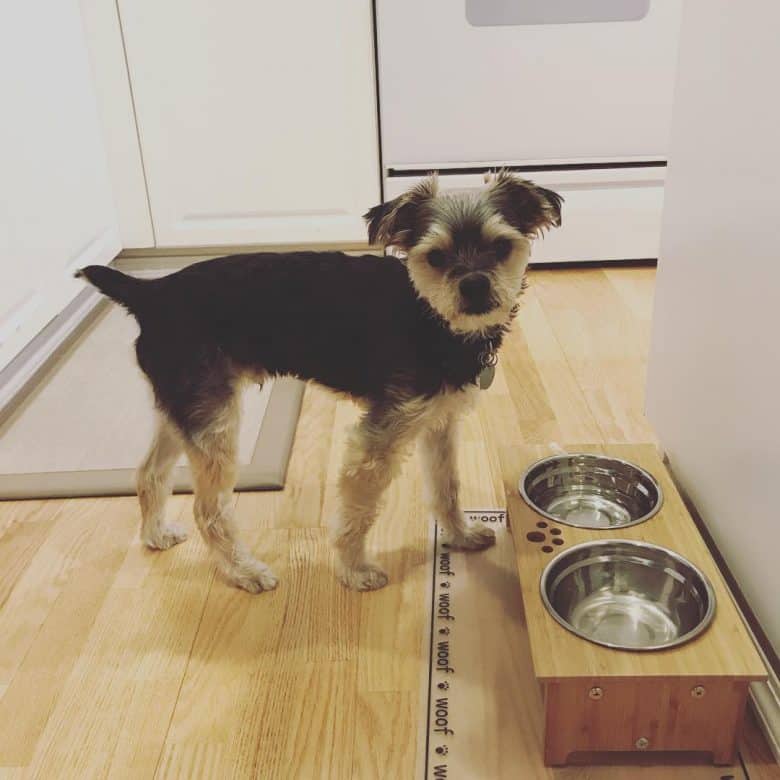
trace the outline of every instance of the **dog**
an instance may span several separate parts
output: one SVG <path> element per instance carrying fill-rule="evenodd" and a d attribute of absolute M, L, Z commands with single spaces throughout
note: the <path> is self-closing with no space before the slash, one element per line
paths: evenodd
<path fill-rule="evenodd" d="M 366 536 L 376 518 L 383 495 L 415 439 L 420 436 L 426 496 L 452 547 L 476 551 L 494 543 L 493 530 L 466 522 L 460 507 L 456 457 L 456 422 L 491 378 L 500 345 L 517 311 L 533 239 L 544 230 L 561 224 L 561 196 L 502 170 L 477 194 L 440 193 L 434 175 L 399 197 L 370 209 L 365 216 L 370 243 L 401 250 L 404 256 L 350 256 L 336 252 L 308 252 L 240 254 L 197 263 L 162 278 L 141 280 L 104 266 L 87 266 L 77 273 L 136 317 L 141 331 L 136 343 L 137 362 L 153 388 L 158 416 L 155 437 L 137 475 L 142 540 L 150 549 L 166 549 L 186 539 L 185 530 L 164 521 L 172 468 L 183 450 L 188 457 L 194 480 L 196 524 L 227 581 L 254 594 L 276 587 L 277 576 L 238 539 L 232 519 L 231 497 L 235 481 L 241 385 L 280 375 L 294 376 L 351 396 L 364 408 L 361 418 L 349 435 L 339 479 L 340 513 L 329 529 L 340 579 L 349 589 L 374 590 L 387 584 L 386 573 L 366 555 Z"/>

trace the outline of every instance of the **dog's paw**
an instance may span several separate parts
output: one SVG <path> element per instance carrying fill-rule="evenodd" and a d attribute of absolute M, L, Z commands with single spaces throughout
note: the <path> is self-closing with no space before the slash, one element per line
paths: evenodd
<path fill-rule="evenodd" d="M 279 580 L 269 567 L 261 561 L 251 559 L 240 564 L 227 571 L 226 576 L 230 583 L 242 589 L 254 594 L 275 589 Z"/>
<path fill-rule="evenodd" d="M 372 564 L 365 563 L 353 568 L 341 568 L 339 574 L 339 578 L 345 586 L 351 589 L 361 591 L 377 590 L 385 586 L 388 582 L 388 575 L 379 567 Z"/>
<path fill-rule="evenodd" d="M 164 550 L 185 541 L 188 537 L 186 530 L 181 526 L 174 524 L 161 526 L 153 531 L 147 532 L 142 534 L 142 542 L 149 548 L 155 550 Z"/>
<path fill-rule="evenodd" d="M 466 526 L 463 530 L 458 533 L 452 533 L 446 541 L 449 546 L 456 549 L 467 550 L 479 550 L 484 549 L 494 544 L 496 539 L 494 530 L 486 525 L 477 522 Z"/>

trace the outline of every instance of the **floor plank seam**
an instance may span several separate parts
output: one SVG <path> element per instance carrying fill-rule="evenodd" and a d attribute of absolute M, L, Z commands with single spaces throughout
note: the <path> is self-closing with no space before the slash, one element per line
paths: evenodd
<path fill-rule="evenodd" d="M 588 410 L 593 421 L 601 436 L 601 441 L 596 443 L 604 444 L 607 440 L 605 432 L 596 410 L 592 406 L 587 394 L 583 387 L 579 377 L 576 372 L 552 322 L 550 314 L 541 295 L 536 297 L 547 321 L 550 326 L 550 332 L 552 336 L 559 348 L 565 364 L 576 383 L 584 404 Z"/>
<path fill-rule="evenodd" d="M 197 641 L 208 603 L 213 586 L 216 579 L 215 572 L 212 567 L 210 581 L 203 602 L 196 629 L 193 633 L 192 640 L 182 674 L 179 683 L 176 695 L 174 699 L 164 736 L 160 743 L 160 748 L 152 777 L 157 777 L 162 759 L 167 745 L 168 738 L 175 715 L 183 687 L 193 656 L 194 647 Z"/>

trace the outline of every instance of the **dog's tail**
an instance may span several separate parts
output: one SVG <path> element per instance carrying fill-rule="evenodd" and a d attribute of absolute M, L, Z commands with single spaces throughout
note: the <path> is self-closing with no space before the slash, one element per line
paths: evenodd
<path fill-rule="evenodd" d="M 148 289 L 150 281 L 129 276 L 119 271 L 109 267 L 97 265 L 91 265 L 78 270 L 74 275 L 78 278 L 84 278 L 102 293 L 126 308 L 133 314 L 138 314 L 148 297 Z"/>

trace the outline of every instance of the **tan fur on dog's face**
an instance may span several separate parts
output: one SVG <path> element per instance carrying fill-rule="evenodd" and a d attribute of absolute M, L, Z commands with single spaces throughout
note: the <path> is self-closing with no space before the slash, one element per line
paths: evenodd
<path fill-rule="evenodd" d="M 437 220 L 408 254 L 407 269 L 416 290 L 457 332 L 479 332 L 504 323 L 508 320 L 522 290 L 530 252 L 530 240 L 507 224 L 498 214 L 486 215 L 479 200 L 447 196 L 436 199 Z M 479 274 L 489 280 L 490 311 L 470 313 L 460 289 L 461 280 Z"/>
<path fill-rule="evenodd" d="M 432 177 L 390 203 L 373 208 L 367 215 L 371 240 L 406 249 L 409 276 L 418 294 L 457 332 L 479 334 L 508 322 L 522 291 L 533 238 L 546 228 L 560 224 L 560 196 L 502 171 L 480 193 L 439 193 L 436 178 Z"/>

